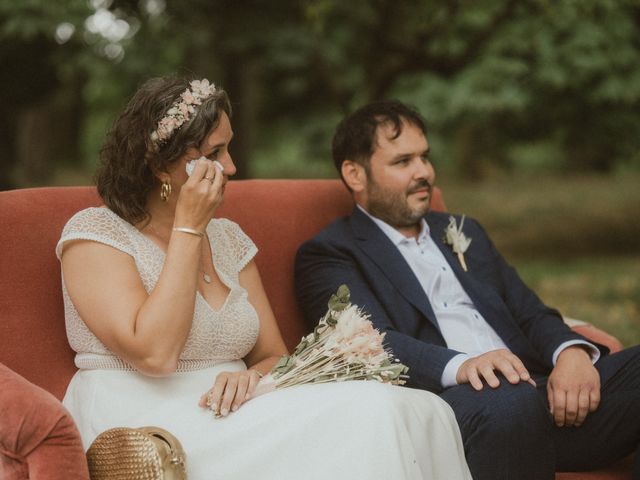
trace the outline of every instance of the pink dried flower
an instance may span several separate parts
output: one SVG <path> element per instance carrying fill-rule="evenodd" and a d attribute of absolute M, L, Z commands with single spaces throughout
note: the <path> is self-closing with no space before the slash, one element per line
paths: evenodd
<path fill-rule="evenodd" d="M 201 105 L 203 100 L 215 93 L 216 89 L 214 84 L 210 84 L 207 79 L 190 81 L 190 87 L 180 94 L 179 98 L 167 111 L 165 115 L 158 123 L 156 130 L 150 134 L 151 143 L 157 148 L 169 139 L 173 135 L 174 131 L 178 129 L 186 122 L 187 122 L 196 111 L 195 106 Z"/>

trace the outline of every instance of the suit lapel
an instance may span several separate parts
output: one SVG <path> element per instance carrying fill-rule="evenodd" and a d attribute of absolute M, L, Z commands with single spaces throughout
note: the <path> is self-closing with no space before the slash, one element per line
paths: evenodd
<path fill-rule="evenodd" d="M 445 257 L 464 290 L 469 296 L 475 307 L 507 345 L 512 345 L 520 336 L 515 323 L 504 320 L 512 317 L 502 302 L 496 301 L 495 294 L 482 283 L 476 279 L 471 271 L 465 272 L 451 246 L 445 243 L 444 233 L 448 223 L 448 216 L 440 215 L 428 215 L 426 219 L 430 228 L 430 235 Z M 474 244 L 472 243 L 469 248 L 469 255 L 471 255 Z M 467 266 L 471 262 L 467 258 Z"/>
<path fill-rule="evenodd" d="M 398 249 L 393 243 L 367 215 L 356 206 L 350 220 L 359 247 L 379 268 L 405 299 L 415 307 L 439 329 L 432 307 L 417 278 Z"/>

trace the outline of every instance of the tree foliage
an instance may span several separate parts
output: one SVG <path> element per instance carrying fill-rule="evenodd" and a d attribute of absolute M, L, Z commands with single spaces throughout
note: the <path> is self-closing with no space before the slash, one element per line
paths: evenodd
<path fill-rule="evenodd" d="M 538 166 L 562 169 L 609 172 L 621 164 L 640 164 L 640 3 L 636 0 L 380 0 L 343 2 L 336 0 L 269 1 L 265 0 L 73 0 L 50 2 L 43 0 L 0 0 L 0 57 L 3 62 L 1 131 L 13 140 L 3 145 L 3 159 L 17 159 L 18 167 L 0 173 L 4 187 L 10 177 L 23 183 L 46 182 L 51 171 L 37 163 L 28 171 L 36 155 L 90 167 L 106 129 L 127 98 L 144 78 L 163 74 L 193 72 L 225 86 L 234 103 L 235 154 L 243 175 L 314 175 L 328 170 L 316 167 L 327 164 L 332 131 L 341 116 L 367 101 L 395 96 L 417 106 L 426 117 L 437 163 L 455 166 L 466 177 L 481 178 L 491 168 L 511 169 Z M 50 148 L 36 148 L 35 134 L 44 135 Z M 53 125 L 45 136 L 42 125 Z M 40 178 L 32 172 L 44 170 Z"/>

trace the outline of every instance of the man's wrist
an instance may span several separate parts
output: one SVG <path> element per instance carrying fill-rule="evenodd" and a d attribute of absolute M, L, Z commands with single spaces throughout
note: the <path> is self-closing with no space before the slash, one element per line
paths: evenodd
<path fill-rule="evenodd" d="M 457 378 L 457 374 L 460 367 L 470 356 L 463 353 L 459 353 L 450 359 L 450 360 L 446 365 L 443 371 L 441 379 L 441 383 L 443 388 L 448 388 L 453 386 L 458 385 Z"/>
<path fill-rule="evenodd" d="M 581 344 L 575 344 L 569 346 L 563 350 L 559 353 L 557 361 L 559 362 L 562 358 L 571 355 L 579 357 L 582 357 L 590 363 L 592 362 L 592 358 L 590 353 L 590 349 L 585 345 Z"/>
<path fill-rule="evenodd" d="M 563 343 L 557 347 L 553 354 L 552 359 L 552 363 L 555 367 L 559 358 L 559 355 L 567 349 L 571 347 L 575 347 L 579 346 L 583 348 L 588 355 L 590 356 L 590 360 L 592 364 L 599 360 L 600 356 L 600 352 L 597 347 L 593 344 L 585 340 L 570 340 Z"/>

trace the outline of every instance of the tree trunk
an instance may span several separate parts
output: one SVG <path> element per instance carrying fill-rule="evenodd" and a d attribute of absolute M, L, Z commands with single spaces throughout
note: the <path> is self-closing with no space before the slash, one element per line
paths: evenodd
<path fill-rule="evenodd" d="M 484 176 L 484 168 L 482 158 L 482 143 L 478 129 L 473 123 L 463 123 L 456 131 L 454 137 L 454 163 L 457 174 L 462 178 L 466 180 L 481 180 Z"/>
<path fill-rule="evenodd" d="M 45 185 L 53 173 L 55 160 L 54 155 L 56 139 L 54 133 L 55 118 L 50 104 L 39 104 L 26 107 L 19 113 L 17 123 L 17 134 L 16 151 L 18 174 L 21 184 L 28 186 Z"/>
<path fill-rule="evenodd" d="M 68 101 L 57 101 L 53 97 L 42 103 L 26 106 L 18 114 L 16 125 L 16 133 L 15 156 L 17 160 L 16 171 L 16 178 L 21 186 L 35 186 L 49 184 L 56 170 L 63 164 L 78 165 L 79 161 L 78 147 L 79 139 L 80 117 L 82 110 L 80 102 L 72 95 L 72 99 Z"/>
<path fill-rule="evenodd" d="M 256 106 L 258 100 L 255 80 L 258 68 L 255 60 L 249 55 L 234 54 L 226 57 L 223 62 L 225 75 L 224 87 L 230 97 L 233 110 L 233 117 L 232 122 L 234 133 L 234 139 L 231 145 L 231 152 L 237 171 L 235 178 L 240 179 L 249 178 L 251 174 L 250 158 L 252 153 L 254 142 L 253 132 L 255 127 Z"/>
<path fill-rule="evenodd" d="M 0 190 L 8 190 L 16 187 L 13 178 L 13 169 L 15 162 L 15 150 L 14 148 L 15 128 L 14 124 L 5 117 L 0 120 Z"/>

